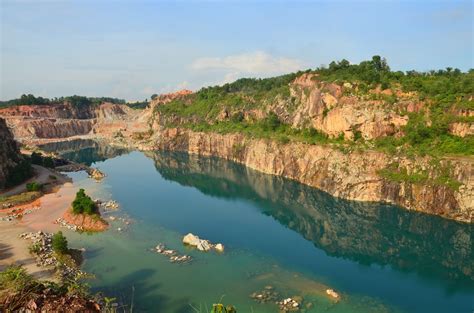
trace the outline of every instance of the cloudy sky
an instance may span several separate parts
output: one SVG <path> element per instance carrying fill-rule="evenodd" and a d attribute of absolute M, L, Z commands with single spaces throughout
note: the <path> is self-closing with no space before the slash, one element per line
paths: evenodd
<path fill-rule="evenodd" d="M 471 1 L 374 1 L 161 1 L 18 1 L 0 0 L 1 28 L 0 100 L 7 100 L 28 93 L 49 97 L 73 95 L 110 96 L 140 101 L 155 93 L 168 92 L 184 88 L 195 90 L 203 86 L 226 83 L 241 77 L 266 77 L 327 64 L 331 61 L 345 58 L 353 62 L 359 62 L 376 54 L 385 56 L 392 68 L 402 70 L 428 70 L 450 66 L 466 70 L 473 67 L 473 6 Z"/>

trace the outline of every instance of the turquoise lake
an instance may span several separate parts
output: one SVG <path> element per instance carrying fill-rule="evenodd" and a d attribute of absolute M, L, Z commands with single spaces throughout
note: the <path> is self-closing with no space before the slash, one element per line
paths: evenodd
<path fill-rule="evenodd" d="M 84 187 L 93 198 L 114 199 L 120 203 L 120 210 L 105 213 L 103 217 L 116 216 L 109 231 L 91 235 L 65 231 L 71 247 L 86 248 L 83 269 L 96 276 L 88 281 L 93 291 L 116 297 L 120 302 L 133 307 L 133 312 L 198 312 L 208 312 L 213 303 L 235 304 L 238 312 L 279 312 L 275 303 L 259 304 L 248 296 L 270 284 L 282 297 L 303 296 L 304 312 L 474 312 L 474 266 L 472 226 L 406 210 L 391 205 L 348 201 L 335 198 L 319 190 L 282 178 L 260 173 L 229 161 L 169 152 L 141 152 L 105 147 L 90 141 L 46 145 L 43 149 L 57 152 L 70 159 L 100 168 L 107 176 L 101 183 L 94 182 L 83 172 L 69 173 L 77 187 Z M 216 243 L 223 243 L 226 249 L 223 254 L 199 252 L 182 245 L 182 237 L 190 232 Z M 192 256 L 194 260 L 188 264 L 172 264 L 165 256 L 149 251 L 159 243 Z M 333 288 L 343 296 L 337 304 L 326 296 L 325 288 Z M 120 216 L 130 220 L 130 226 L 120 222 Z"/>

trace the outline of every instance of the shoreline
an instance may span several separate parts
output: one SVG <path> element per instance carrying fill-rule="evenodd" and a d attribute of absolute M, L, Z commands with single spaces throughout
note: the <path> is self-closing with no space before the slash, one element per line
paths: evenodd
<path fill-rule="evenodd" d="M 34 258 L 29 251 L 29 242 L 19 237 L 20 233 L 44 231 L 53 233 L 60 229 L 60 225 L 53 222 L 64 213 L 70 205 L 74 198 L 76 188 L 70 179 L 64 179 L 52 188 L 49 192 L 44 194 L 31 202 L 22 204 L 6 209 L 0 210 L 0 213 L 4 214 L 15 209 L 27 210 L 33 207 L 41 207 L 32 211 L 28 215 L 24 215 L 11 221 L 0 221 L 0 271 L 2 271 L 10 265 L 15 264 L 21 264 L 34 277 L 41 280 L 54 279 L 54 270 L 37 266 Z"/>

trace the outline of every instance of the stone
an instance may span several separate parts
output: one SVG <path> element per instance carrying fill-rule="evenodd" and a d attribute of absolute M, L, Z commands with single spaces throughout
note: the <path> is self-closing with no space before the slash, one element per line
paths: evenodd
<path fill-rule="evenodd" d="M 326 292 L 329 296 L 335 299 L 339 299 L 340 297 L 339 295 L 335 290 L 331 289 L 327 289 Z"/>
<path fill-rule="evenodd" d="M 216 251 L 221 253 L 224 252 L 224 245 L 223 245 L 220 243 L 219 243 L 215 245 L 214 248 Z"/>

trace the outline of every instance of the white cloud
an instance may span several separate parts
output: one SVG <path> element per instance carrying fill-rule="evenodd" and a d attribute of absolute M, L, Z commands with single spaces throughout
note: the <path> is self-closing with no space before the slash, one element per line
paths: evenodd
<path fill-rule="evenodd" d="M 192 64 L 192 69 L 197 70 L 223 70 L 227 72 L 226 79 L 235 78 L 243 74 L 259 75 L 263 76 L 275 74 L 279 74 L 293 72 L 303 68 L 303 62 L 297 59 L 273 56 L 263 51 L 256 51 L 256 52 L 233 55 L 225 57 L 207 57 L 196 59 Z"/>

